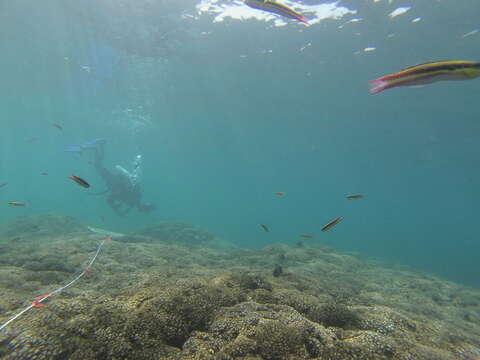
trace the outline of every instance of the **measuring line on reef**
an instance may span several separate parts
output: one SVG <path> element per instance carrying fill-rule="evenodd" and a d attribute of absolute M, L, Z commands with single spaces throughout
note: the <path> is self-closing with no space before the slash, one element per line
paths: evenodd
<path fill-rule="evenodd" d="M 30 305 L 21 311 L 4 323 L 4 324 L 0 325 L 0 331 L 2 330 L 12 322 L 34 307 L 37 308 L 43 306 L 41 303 L 50 297 L 59 293 L 72 285 L 90 271 L 90 268 L 93 264 L 99 255 L 100 251 L 106 240 L 111 240 L 110 235 L 102 240 L 97 249 L 94 255 L 84 270 L 71 281 L 65 285 L 47 294 L 38 296 Z"/>

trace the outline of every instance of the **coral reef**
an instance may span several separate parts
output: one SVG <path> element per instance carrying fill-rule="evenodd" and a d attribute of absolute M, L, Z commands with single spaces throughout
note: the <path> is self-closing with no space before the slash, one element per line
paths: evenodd
<path fill-rule="evenodd" d="M 480 359 L 480 291 L 412 271 L 383 266 L 341 253 L 324 246 L 298 246 L 274 245 L 258 250 L 237 249 L 190 225 L 164 223 L 106 243 L 92 269 L 91 276 L 83 278 L 73 286 L 45 301 L 43 307 L 32 309 L 0 332 L 0 358 L 9 360 L 58 359 L 83 360 L 102 359 L 242 360 L 363 359 L 467 360 Z M 2 323 L 29 304 L 34 298 L 70 281 L 92 256 L 101 237 L 88 231 L 72 219 L 51 215 L 43 217 L 23 218 L 0 229 L 0 319 Z M 289 270 L 276 275 L 272 271 L 277 265 Z M 45 230 L 44 235 L 38 234 L 37 226 Z"/>
<path fill-rule="evenodd" d="M 136 234 L 133 234 L 133 238 L 136 235 L 147 237 L 156 241 L 160 240 L 165 243 L 180 244 L 197 247 L 200 246 L 233 247 L 233 245 L 221 240 L 205 230 L 197 228 L 189 224 L 178 222 L 164 222 L 159 224 L 147 227 Z"/>
<path fill-rule="evenodd" d="M 350 328 L 357 328 L 360 321 L 358 315 L 343 304 L 332 301 L 322 306 L 317 310 L 318 314 L 313 318 L 318 322 L 328 327 Z"/>
<path fill-rule="evenodd" d="M 33 237 L 54 236 L 62 236 L 66 231 L 70 233 L 77 232 L 85 232 L 85 227 L 77 222 L 71 217 L 52 214 L 47 215 L 35 216 L 19 216 L 14 221 L 7 223 L 0 227 L 0 239 L 15 240 L 28 239 Z"/>
<path fill-rule="evenodd" d="M 283 267 L 281 265 L 277 264 L 278 265 L 275 265 L 273 272 L 272 270 L 272 274 L 274 277 L 278 277 L 282 275 L 283 273 Z"/>

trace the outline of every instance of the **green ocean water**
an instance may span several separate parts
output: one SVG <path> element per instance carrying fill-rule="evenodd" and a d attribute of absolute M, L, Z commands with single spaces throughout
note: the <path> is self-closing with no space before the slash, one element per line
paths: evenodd
<path fill-rule="evenodd" d="M 216 18 L 220 13 L 200 9 L 198 1 L 89 1 L 52 0 L 42 1 L 0 1 L 0 152 L 0 183 L 9 183 L 0 189 L 0 217 L 4 223 L 21 216 L 55 213 L 74 217 L 82 223 L 124 233 L 170 219 L 194 224 L 242 247 L 259 247 L 276 243 L 296 244 L 301 233 L 313 234 L 314 238 L 302 241 L 323 243 L 337 249 L 399 263 L 478 287 L 480 173 L 478 169 L 479 108 L 480 80 L 435 84 L 420 88 L 396 88 L 375 96 L 368 94 L 368 81 L 415 64 L 440 60 L 480 60 L 479 5 L 477 1 L 341 1 L 335 5 L 351 12 L 307 25 L 288 20 L 284 26 L 275 26 L 272 19 Z M 88 196 L 106 189 L 92 165 L 92 151 L 76 154 L 63 151 L 67 146 L 81 144 L 96 138 L 105 138 L 105 166 L 113 171 L 116 164 L 131 170 L 135 155 L 143 155 L 141 186 L 144 200 L 155 204 L 157 209 L 149 214 L 133 211 L 123 218 L 114 214 L 102 196 Z M 319 232 L 324 224 L 339 215 L 346 219 L 328 233 Z M 87 191 L 68 179 L 71 173 L 82 177 L 93 185 Z M 361 193 L 366 198 L 347 202 L 346 194 Z M 9 207 L 8 201 L 27 201 L 27 207 Z M 389 17 L 399 7 L 412 7 L 402 15 Z M 224 2 L 224 8 L 241 6 L 240 2 Z M 270 233 L 261 232 L 259 223 L 269 226 Z M 304 1 L 304 5 L 318 5 L 316 1 Z M 277 191 L 286 192 L 283 197 L 274 196 Z"/>

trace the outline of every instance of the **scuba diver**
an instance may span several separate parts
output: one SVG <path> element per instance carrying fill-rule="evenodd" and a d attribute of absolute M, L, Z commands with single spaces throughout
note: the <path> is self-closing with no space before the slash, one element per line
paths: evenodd
<path fill-rule="evenodd" d="M 131 173 L 120 165 L 116 165 L 117 174 L 110 171 L 103 165 L 106 139 L 96 139 L 80 146 L 71 146 L 67 147 L 66 151 L 73 152 L 78 152 L 82 153 L 85 150 L 94 150 L 93 166 L 105 183 L 107 190 L 91 195 L 102 195 L 107 194 L 106 202 L 118 216 L 124 216 L 128 214 L 132 208 L 136 208 L 139 212 L 150 212 L 156 209 L 155 205 L 146 203 L 142 203 L 142 190 L 139 182 L 141 174 L 142 155 L 137 155 L 132 163 L 133 169 Z"/>

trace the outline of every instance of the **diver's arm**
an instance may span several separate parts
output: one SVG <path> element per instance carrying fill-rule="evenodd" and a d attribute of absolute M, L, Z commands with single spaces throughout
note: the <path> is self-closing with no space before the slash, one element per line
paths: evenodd
<path fill-rule="evenodd" d="M 97 196 L 103 195 L 109 192 L 111 190 L 107 189 L 101 192 L 95 193 L 88 192 L 88 195 Z"/>
<path fill-rule="evenodd" d="M 112 179 L 114 175 L 107 169 L 105 168 L 103 164 L 104 158 L 104 146 L 105 145 L 101 144 L 99 146 L 95 148 L 94 155 L 94 160 L 93 162 L 95 169 L 101 178 L 103 179 L 109 189 L 111 187 Z"/>

